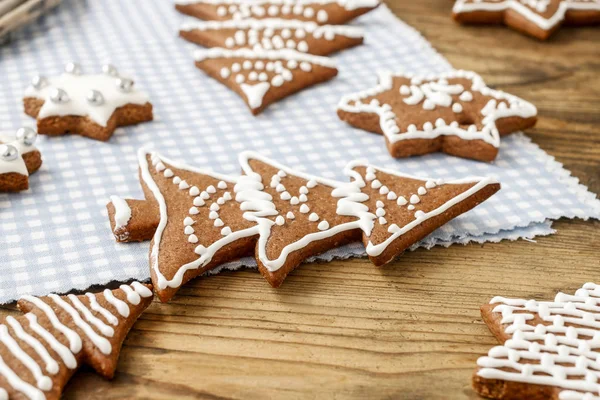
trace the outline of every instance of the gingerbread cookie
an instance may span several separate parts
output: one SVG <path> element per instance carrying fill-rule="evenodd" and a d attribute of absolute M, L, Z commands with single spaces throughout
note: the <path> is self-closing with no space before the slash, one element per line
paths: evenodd
<path fill-rule="evenodd" d="M 29 175 L 35 172 L 41 167 L 42 161 L 41 154 L 34 145 L 37 135 L 33 129 L 29 128 L 20 128 L 14 136 L 10 135 L 0 134 L 0 192 L 15 192 L 29 189 Z"/>
<path fill-rule="evenodd" d="M 289 49 L 277 50 L 260 50 L 246 49 L 230 50 L 219 48 L 199 51 L 195 54 L 196 66 L 237 93 L 246 103 L 254 115 L 259 114 L 270 104 L 310 86 L 329 80 L 337 75 L 334 61 L 328 58 L 300 53 Z"/>
<path fill-rule="evenodd" d="M 353 215 L 371 223 L 363 224 L 363 242 L 371 262 L 377 266 L 383 265 L 393 260 L 413 244 L 419 241 L 439 227 L 463 213 L 473 208 L 490 197 L 500 189 L 500 184 L 492 178 L 469 178 L 447 181 L 439 179 L 424 179 L 407 175 L 394 171 L 371 166 L 356 160 L 346 167 L 346 174 L 353 179 L 353 184 L 333 192 L 339 196 L 344 196 L 338 207 L 338 211 L 346 215 Z"/>
<path fill-rule="evenodd" d="M 542 301 L 494 297 L 489 304 L 481 308 L 482 317 L 495 337 L 503 344 L 492 348 L 486 357 L 482 357 L 477 361 L 478 367 L 473 377 L 473 388 L 483 397 L 500 400 L 571 399 L 591 400 L 600 398 L 600 352 L 600 286 L 593 283 L 587 283 L 573 295 L 558 293 L 553 301 Z"/>
<path fill-rule="evenodd" d="M 157 294 L 162 301 L 167 301 L 176 293 L 180 286 L 195 277 L 219 265 L 252 253 L 258 229 L 254 223 L 246 220 L 233 191 L 237 178 L 198 169 L 168 159 L 143 149 L 138 152 L 141 179 L 146 201 L 123 200 L 113 196 L 108 207 L 113 232 L 119 241 L 136 241 L 151 238 L 151 276 Z"/>
<path fill-rule="evenodd" d="M 248 48 L 260 50 L 277 50 L 286 48 L 305 53 L 323 56 L 358 45 L 363 43 L 363 30 L 357 27 L 330 25 L 320 26 L 313 22 L 279 19 L 248 19 L 246 20 L 211 21 L 206 22 L 194 21 L 184 23 L 180 30 L 180 36 L 189 41 L 207 47 L 218 47 L 231 49 Z"/>
<path fill-rule="evenodd" d="M 444 223 L 484 201 L 501 187 L 493 179 L 471 178 L 443 183 L 439 180 L 424 180 L 354 162 L 346 170 L 352 182 L 338 182 L 293 170 L 253 152 L 241 152 L 239 160 L 245 175 L 235 178 L 193 168 L 142 149 L 139 153 L 140 173 L 146 200 L 126 200 L 113 196 L 107 207 L 112 229 L 118 242 L 136 241 L 152 239 L 150 261 L 152 278 L 161 301 L 168 301 L 185 282 L 226 262 L 254 253 L 260 271 L 272 286 L 279 287 L 288 274 L 308 258 L 363 237 L 369 255 L 375 265 L 385 264 Z"/>
<path fill-rule="evenodd" d="M 108 65 L 104 65 L 100 74 L 87 75 L 83 74 L 80 66 L 75 63 L 68 63 L 65 68 L 65 72 L 60 76 L 47 78 L 40 76 L 34 77 L 30 86 L 25 90 L 24 105 L 26 114 L 37 119 L 38 133 L 53 136 L 73 133 L 103 141 L 109 140 L 116 128 L 153 120 L 152 106 L 149 102 L 147 95 L 135 89 L 133 80 L 119 75 L 115 67 Z"/>
<path fill-rule="evenodd" d="M 453 16 L 455 20 L 461 23 L 490 24 L 498 24 L 502 23 L 516 30 L 542 40 L 546 39 L 562 25 L 587 25 L 600 24 L 600 0 L 470 0 L 457 0 L 453 9 Z"/>
<path fill-rule="evenodd" d="M 421 76 L 384 73 L 380 75 L 379 84 L 375 87 L 355 94 L 344 96 L 338 105 L 338 115 L 341 119 L 358 128 L 384 135 L 390 155 L 397 158 L 424 154 L 441 151 L 456 156 L 484 161 L 493 161 L 497 155 L 501 136 L 532 127 L 536 122 L 537 110 L 533 105 L 515 96 L 487 87 L 481 77 L 473 72 L 459 70 L 435 75 Z"/>
<path fill-rule="evenodd" d="M 235 187 L 236 199 L 241 200 L 245 218 L 258 224 L 260 233 L 255 255 L 260 272 L 273 287 L 279 287 L 287 275 L 302 263 L 305 259 L 350 242 L 359 240 L 361 220 L 357 217 L 338 214 L 337 209 L 338 198 L 334 194 L 334 189 L 344 187 L 346 184 L 298 172 L 252 152 L 244 152 L 239 155 L 239 161 L 246 176 L 241 177 Z"/>
<path fill-rule="evenodd" d="M 243 0 L 177 0 L 176 9 L 185 14 L 204 20 L 215 20 L 220 21 L 227 20 L 279 18 L 314 22 L 320 24 L 343 24 L 372 10 L 380 4 L 379 0 L 258 0 L 250 2 Z"/>
<path fill-rule="evenodd" d="M 153 296 L 151 286 L 134 282 L 130 285 L 123 285 L 118 289 L 113 291 L 106 289 L 103 293 L 92 294 L 60 296 L 52 294 L 45 297 L 24 296 L 18 303 L 19 309 L 27 314 L 17 317 L 8 316 L 0 327 L 0 399 L 59 399 L 67 382 L 82 364 L 90 365 L 100 376 L 108 379 L 112 378 L 116 369 L 121 346 L 127 334 L 139 316 L 151 303 Z"/>

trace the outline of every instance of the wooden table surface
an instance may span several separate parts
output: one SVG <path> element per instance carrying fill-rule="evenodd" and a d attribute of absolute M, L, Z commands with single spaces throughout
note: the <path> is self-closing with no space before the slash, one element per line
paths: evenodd
<path fill-rule="evenodd" d="M 559 290 L 573 291 L 586 281 L 600 281 L 600 222 L 575 220 L 555 222 L 556 235 L 537 239 L 535 243 L 523 241 L 417 250 L 380 269 L 361 259 L 304 265 L 291 275 L 280 289 L 271 289 L 255 270 L 229 272 L 188 283 L 168 305 L 155 301 L 137 323 L 125 343 L 116 377 L 111 383 L 103 380 L 89 370 L 81 370 L 70 382 L 65 398 L 106 399 L 138 398 L 153 399 L 279 399 L 313 398 L 342 399 L 477 399 L 469 386 L 476 359 L 496 343 L 479 317 L 479 307 L 495 295 L 550 299 Z M 600 28 L 562 29 L 545 44 L 502 27 L 460 27 L 450 19 L 451 0 L 387 0 L 398 16 L 420 31 L 455 67 L 478 71 L 489 84 L 525 98 L 538 106 L 540 117 L 537 127 L 528 133 L 533 140 L 561 162 L 595 192 L 600 192 L 600 58 L 598 54 Z"/>

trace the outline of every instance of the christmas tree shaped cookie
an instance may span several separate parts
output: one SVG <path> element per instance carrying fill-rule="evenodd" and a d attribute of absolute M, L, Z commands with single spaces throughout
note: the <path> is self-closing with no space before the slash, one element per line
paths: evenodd
<path fill-rule="evenodd" d="M 235 198 L 234 187 L 238 179 L 212 172 L 198 169 L 169 160 L 157 154 L 141 149 L 139 153 L 140 174 L 146 202 L 120 199 L 113 197 L 108 207 L 114 233 L 123 240 L 145 240 L 152 234 L 150 261 L 152 280 L 157 294 L 162 301 L 168 301 L 178 290 L 180 286 L 195 277 L 219 265 L 252 253 L 258 231 L 256 224 L 243 218 L 239 203 Z"/>
<path fill-rule="evenodd" d="M 24 296 L 18 303 L 19 308 L 27 314 L 17 317 L 8 316 L 0 327 L 0 399 L 59 399 L 66 383 L 82 364 L 90 365 L 100 376 L 108 379 L 112 378 L 116 369 L 121 346 L 127 334 L 141 313 L 149 306 L 153 297 L 151 286 L 135 282 L 130 285 L 123 285 L 118 289 L 95 294 L 59 296 L 54 294 L 44 297 Z"/>
<path fill-rule="evenodd" d="M 29 189 L 29 175 L 35 172 L 41 167 L 42 161 L 41 154 L 34 145 L 37 135 L 33 129 L 29 128 L 20 128 L 16 133 L 16 135 L 0 134 L 0 192 L 15 192 Z"/>
<path fill-rule="evenodd" d="M 390 262 L 413 244 L 419 241 L 439 227 L 463 213 L 473 208 L 490 197 L 500 189 L 500 184 L 490 178 L 469 178 L 444 182 L 438 179 L 422 179 L 375 167 L 357 161 L 349 164 L 346 169 L 346 174 L 352 178 L 352 184 L 337 190 L 333 194 L 344 197 L 340 202 L 338 210 L 347 215 L 353 215 L 363 220 L 363 241 L 368 255 L 372 263 L 379 266 Z"/>
<path fill-rule="evenodd" d="M 37 119 L 38 133 L 53 136 L 73 133 L 101 141 L 108 141 L 117 127 L 153 120 L 152 106 L 149 102 L 147 95 L 135 89 L 133 80 L 120 75 L 114 66 L 106 65 L 102 66 L 102 73 L 89 75 L 83 74 L 80 66 L 75 63 L 68 63 L 65 68 L 65 72 L 57 77 L 49 77 L 37 76 L 33 78 L 31 84 L 25 91 L 24 106 L 26 114 Z"/>
<path fill-rule="evenodd" d="M 323 56 L 361 44 L 363 40 L 363 30 L 356 27 L 332 25 L 320 26 L 313 22 L 304 22 L 295 20 L 275 19 L 249 19 L 245 20 L 211 21 L 206 22 L 198 21 L 185 22 L 180 29 L 180 36 L 190 41 L 206 47 L 217 47 L 231 49 L 246 48 L 268 50 L 292 49 L 300 52 Z"/>
<path fill-rule="evenodd" d="M 542 40 L 546 39 L 562 25 L 589 25 L 600 24 L 600 0 L 530 0 L 526 1 L 506 0 L 456 0 L 453 10 L 453 16 L 455 20 L 461 23 L 492 24 L 503 23 L 516 30 Z"/>
<path fill-rule="evenodd" d="M 213 78 L 223 83 L 242 97 L 254 115 L 258 114 L 270 104 L 312 85 L 326 81 L 337 75 L 334 61 L 328 58 L 300 53 L 296 51 L 287 49 L 279 50 L 261 50 L 245 49 L 231 50 L 219 48 L 199 51 L 195 55 L 197 67 Z"/>
<path fill-rule="evenodd" d="M 533 105 L 515 96 L 488 88 L 477 74 L 467 71 L 454 71 L 438 75 L 416 76 L 409 74 L 381 74 L 379 84 L 374 88 L 343 97 L 338 107 L 338 117 L 356 127 L 385 136 L 388 149 L 392 157 L 405 157 L 441 151 L 456 156 L 484 161 L 493 161 L 497 156 L 501 136 L 532 127 L 536 122 L 537 110 Z"/>
<path fill-rule="evenodd" d="M 249 2 L 245 0 L 177 0 L 176 9 L 185 14 L 204 20 L 215 20 L 219 21 L 228 20 L 280 18 L 314 22 L 320 24 L 343 24 L 376 8 L 380 4 L 379 0 L 260 0 Z"/>
<path fill-rule="evenodd" d="M 342 215 L 337 212 L 337 200 L 332 191 L 346 184 L 317 177 L 292 170 L 252 152 L 243 152 L 238 156 L 245 174 L 235 186 L 236 199 L 242 201 L 241 206 L 244 211 L 244 217 L 258 224 L 260 235 L 255 256 L 261 273 L 273 287 L 279 287 L 287 275 L 307 258 L 360 238 L 360 218 Z"/>
<path fill-rule="evenodd" d="M 489 304 L 481 308 L 482 317 L 494 335 L 502 344 L 491 349 L 487 356 L 479 358 L 477 362 L 478 367 L 473 376 L 473 389 L 484 397 L 494 399 L 513 399 L 594 400 L 600 398 L 600 286 L 593 283 L 587 283 L 573 295 L 558 293 L 553 301 L 542 301 L 494 297 Z"/>

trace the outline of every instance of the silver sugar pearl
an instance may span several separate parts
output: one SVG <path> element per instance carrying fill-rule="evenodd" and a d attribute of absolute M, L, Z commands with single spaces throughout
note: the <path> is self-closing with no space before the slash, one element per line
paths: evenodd
<path fill-rule="evenodd" d="M 4 161 L 13 161 L 17 159 L 19 155 L 19 153 L 16 147 L 12 145 L 7 144 L 5 145 L 0 145 L 0 158 Z"/>
<path fill-rule="evenodd" d="M 102 66 L 102 72 L 107 75 L 112 76 L 118 76 L 118 73 L 117 68 L 110 64 L 106 64 Z"/>
<path fill-rule="evenodd" d="M 28 146 L 32 146 L 35 142 L 37 138 L 37 133 L 34 129 L 27 127 L 23 127 L 19 129 L 18 129 L 16 133 L 16 139 L 21 143 Z"/>
<path fill-rule="evenodd" d="M 80 64 L 74 62 L 70 62 L 66 64 L 65 68 L 65 72 L 71 74 L 80 75 L 82 71 Z"/>
<path fill-rule="evenodd" d="M 118 78 L 116 81 L 117 88 L 121 91 L 126 93 L 131 91 L 133 87 L 134 83 L 133 80 L 126 78 Z"/>
<path fill-rule="evenodd" d="M 39 75 L 37 75 L 32 78 L 31 83 L 31 85 L 35 88 L 33 89 L 39 90 L 46 86 L 48 83 L 47 79 L 43 76 Z"/>
<path fill-rule="evenodd" d="M 57 88 L 53 88 L 50 93 L 50 100 L 55 103 L 63 104 L 69 102 L 70 100 L 68 94 L 63 89 Z"/>
<path fill-rule="evenodd" d="M 94 106 L 99 106 L 103 104 L 104 102 L 104 98 L 102 94 L 102 93 L 97 90 L 90 90 L 87 95 L 86 98 L 89 104 L 93 105 Z"/>

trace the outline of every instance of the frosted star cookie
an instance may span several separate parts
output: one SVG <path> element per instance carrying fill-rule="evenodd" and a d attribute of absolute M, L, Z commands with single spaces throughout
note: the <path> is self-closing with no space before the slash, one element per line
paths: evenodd
<path fill-rule="evenodd" d="M 475 207 L 500 190 L 500 184 L 492 178 L 472 177 L 454 180 L 426 179 L 410 176 L 391 170 L 372 166 L 360 161 L 354 161 L 347 166 L 345 172 L 352 180 L 352 184 L 334 192 L 336 195 L 345 197 L 338 203 L 338 211 L 346 215 L 352 215 L 372 222 L 363 224 L 363 242 L 370 260 L 376 267 L 390 262 L 403 253 L 408 248 L 451 220 Z"/>
<path fill-rule="evenodd" d="M 323 56 L 358 45 L 363 43 L 363 32 L 361 28 L 347 26 L 329 25 L 320 26 L 313 22 L 304 22 L 295 20 L 275 19 L 247 19 L 243 20 L 211 21 L 188 21 L 181 26 L 180 36 L 189 41 L 207 47 L 218 47 L 230 49 L 250 48 L 260 50 L 278 50 L 286 48 L 305 53 Z"/>
<path fill-rule="evenodd" d="M 0 134 L 0 192 L 15 192 L 29 189 L 29 175 L 35 172 L 41 167 L 42 161 L 41 154 L 34 144 L 38 135 L 32 128 L 20 128 L 16 133 L 16 135 Z"/>
<path fill-rule="evenodd" d="M 204 20 L 238 20 L 252 18 L 256 19 L 275 18 L 314 22 L 320 24 L 343 24 L 374 9 L 380 4 L 379 0 L 257 0 L 250 2 L 243 0 L 177 0 L 176 9 L 185 14 Z"/>
<path fill-rule="evenodd" d="M 93 294 L 59 296 L 53 294 L 44 297 L 24 296 L 18 301 L 18 307 L 26 315 L 16 317 L 8 316 L 0 326 L 0 399 L 59 399 L 67 382 L 83 364 L 87 364 L 104 378 L 111 379 L 115 372 L 121 347 L 127 334 L 139 316 L 151 303 L 153 295 L 150 285 L 134 282 L 130 285 L 121 285 L 119 289 Z"/>
<path fill-rule="evenodd" d="M 461 23 L 490 24 L 502 23 L 516 30 L 542 40 L 546 39 L 563 25 L 589 25 L 600 24 L 600 0 L 457 0 L 453 9 L 453 16 L 455 20 Z"/>
<path fill-rule="evenodd" d="M 24 102 L 25 114 L 37 119 L 38 134 L 57 136 L 72 133 L 98 140 L 108 141 L 116 128 L 153 120 L 152 106 L 147 95 L 135 89 L 133 80 L 119 75 L 115 67 L 108 65 L 102 66 L 102 73 L 89 75 L 83 74 L 80 66 L 75 63 L 68 63 L 65 68 L 65 72 L 57 77 L 49 77 L 37 76 L 33 78 L 31 84 L 25 91 Z"/>
<path fill-rule="evenodd" d="M 401 73 L 397 74 L 384 73 L 380 75 L 378 85 L 370 89 L 343 97 L 338 106 L 339 118 L 358 128 L 384 135 L 390 155 L 397 158 L 439 152 L 482 161 L 493 161 L 497 156 L 501 136 L 532 127 L 536 124 L 537 109 L 530 103 L 504 92 L 488 88 L 480 76 L 473 72 L 460 70 L 434 75 L 421 76 Z"/>
<path fill-rule="evenodd" d="M 200 50 L 195 53 L 196 66 L 207 74 L 225 85 L 242 97 L 254 115 L 259 114 L 270 104 L 308 87 L 331 79 L 337 75 L 334 61 L 329 58 L 305 54 L 290 49 L 276 50 L 261 50 L 245 49 L 231 50 L 219 48 L 214 48 L 206 50 Z"/>
<path fill-rule="evenodd" d="M 594 400 L 600 398 L 600 367 L 598 363 L 600 355 L 600 286 L 593 283 L 586 283 L 572 295 L 558 292 L 553 301 L 542 301 L 496 297 L 481 308 L 482 317 L 490 330 L 501 344 L 491 349 L 487 356 L 479 358 L 472 382 L 474 390 L 484 397 L 499 400 L 524 400 L 539 399 L 562 400 Z"/>

